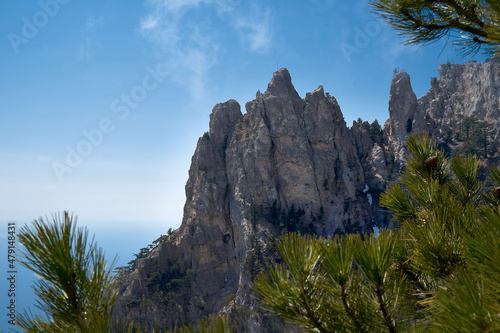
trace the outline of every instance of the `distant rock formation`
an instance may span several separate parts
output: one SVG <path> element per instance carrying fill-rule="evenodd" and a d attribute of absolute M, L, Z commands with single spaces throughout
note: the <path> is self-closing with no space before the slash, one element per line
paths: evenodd
<path fill-rule="evenodd" d="M 439 66 L 439 78 L 431 77 L 431 87 L 427 94 L 417 99 L 412 90 L 409 76 L 406 72 L 402 71 L 395 74 L 392 82 L 389 103 L 389 118 L 384 125 L 384 132 L 389 144 L 389 148 L 395 151 L 397 162 L 402 162 L 404 140 L 410 133 L 426 131 L 439 140 L 441 145 L 450 152 L 454 147 L 465 145 L 468 137 L 462 138 L 463 134 L 472 136 L 472 133 L 459 133 L 469 131 L 468 127 L 474 125 L 474 121 L 479 121 L 488 128 L 481 128 L 487 131 L 483 144 L 487 144 L 484 158 L 488 158 L 498 162 L 500 153 L 500 95 L 499 64 L 494 62 L 479 63 L 475 62 L 470 62 L 462 65 L 447 63 Z M 481 150 L 475 153 L 482 154 Z"/>
<path fill-rule="evenodd" d="M 489 124 L 485 147 L 487 158 L 499 159 L 499 104 L 500 96 L 499 65 L 492 63 L 468 63 L 463 65 L 447 64 L 439 67 L 440 79 L 432 78 L 430 91 L 418 100 L 412 90 L 408 74 L 403 71 L 394 74 L 389 102 L 390 117 L 382 130 L 378 124 L 358 121 L 348 128 L 335 98 L 324 94 L 322 86 L 301 98 L 293 87 L 290 75 L 285 68 L 275 73 L 265 93 L 257 92 L 256 99 L 245 104 L 247 112 L 243 115 L 237 102 L 232 100 L 216 105 L 211 113 L 209 131 L 200 138 L 193 156 L 186 188 L 186 203 L 181 227 L 155 248 L 148 256 L 137 261 L 131 272 L 122 276 L 123 284 L 115 315 L 145 321 L 171 324 L 192 322 L 203 316 L 219 313 L 228 314 L 237 324 L 251 332 L 280 331 L 275 319 L 263 317 L 256 309 L 255 300 L 249 296 L 249 284 L 259 270 L 266 267 L 277 255 L 272 241 L 283 231 L 296 231 L 327 236 L 337 233 L 370 231 L 375 226 L 385 226 L 389 220 L 379 206 L 379 197 L 389 181 L 397 176 L 402 160 L 406 136 L 417 131 L 430 131 L 449 149 L 461 145 L 460 134 L 454 132 L 465 117 L 475 117 L 476 121 Z"/>

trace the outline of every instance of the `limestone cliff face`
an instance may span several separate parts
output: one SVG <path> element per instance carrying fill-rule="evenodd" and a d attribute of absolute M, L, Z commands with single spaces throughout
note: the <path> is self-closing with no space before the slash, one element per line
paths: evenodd
<path fill-rule="evenodd" d="M 489 124 L 487 156 L 498 162 L 500 151 L 500 84 L 499 75 L 500 67 L 498 63 L 492 62 L 481 63 L 471 62 L 462 65 L 447 63 L 439 66 L 439 78 L 431 78 L 431 87 L 427 94 L 417 99 L 412 90 L 409 76 L 406 72 L 402 71 L 395 74 L 392 82 L 389 103 L 389 112 L 390 116 L 383 128 L 389 144 L 389 148 L 396 152 L 396 159 L 401 161 L 405 139 L 410 133 L 426 131 L 437 138 L 444 148 L 456 147 L 457 143 L 458 130 L 466 126 L 464 120 L 471 117 Z"/>
<path fill-rule="evenodd" d="M 247 112 L 242 116 L 239 105 L 234 99 L 215 106 L 210 116 L 210 129 L 199 140 L 193 157 L 186 189 L 186 201 L 182 226 L 146 258 L 138 260 L 137 267 L 128 277 L 116 311 L 118 316 L 133 316 L 143 320 L 166 318 L 170 321 L 188 321 L 222 310 L 231 295 L 238 295 L 237 302 L 252 302 L 244 297 L 251 277 L 245 266 L 245 259 L 253 248 L 252 237 L 264 238 L 274 231 L 285 229 L 329 235 L 337 232 L 371 230 L 374 213 L 364 170 L 360 160 L 356 136 L 347 128 L 336 99 L 325 96 L 322 86 L 302 99 L 296 92 L 286 68 L 276 72 L 265 93 L 258 92 L 255 100 L 246 103 Z M 181 271 L 191 273 L 190 277 L 181 272 L 181 284 L 172 291 L 154 287 L 153 281 L 168 283 L 173 262 L 182 267 Z M 169 292 L 185 296 L 171 304 L 162 300 Z M 373 141 L 365 134 L 365 149 L 372 149 Z M 286 221 L 293 219 L 293 225 Z"/>
<path fill-rule="evenodd" d="M 182 225 L 146 257 L 138 260 L 133 270 L 123 277 L 123 285 L 115 313 L 119 317 L 132 317 L 138 320 L 174 323 L 191 322 L 203 316 L 222 312 L 230 315 L 250 332 L 273 332 L 272 321 L 249 311 L 255 309 L 255 301 L 249 295 L 248 287 L 255 271 L 255 263 L 264 265 L 273 256 L 271 240 L 283 230 L 330 235 L 337 233 L 367 231 L 376 225 L 384 225 L 388 219 L 378 206 L 378 199 L 394 169 L 394 163 L 401 161 L 404 142 L 409 133 L 426 130 L 444 140 L 443 128 L 452 124 L 454 114 L 474 115 L 495 125 L 491 134 L 490 155 L 498 155 L 499 83 L 497 65 L 472 63 L 463 65 L 444 65 L 440 67 L 440 79 L 432 79 L 432 89 L 418 100 L 412 90 L 408 74 L 403 71 L 396 73 L 392 82 L 389 109 L 390 117 L 382 131 L 378 123 L 356 122 L 348 128 L 335 98 L 325 96 L 322 86 L 302 98 L 296 93 L 286 68 L 276 72 L 265 93 L 257 92 L 256 98 L 246 104 L 246 113 L 242 114 L 239 104 L 234 99 L 215 106 L 211 114 L 209 131 L 199 139 L 190 167 Z"/>
<path fill-rule="evenodd" d="M 412 89 L 409 75 L 404 71 L 400 71 L 395 74 L 393 78 L 390 90 L 389 105 L 389 112 L 390 116 L 385 127 L 389 144 L 397 153 L 396 157 L 400 162 L 403 157 L 403 152 L 404 140 L 411 131 L 406 130 L 414 120 L 418 105 L 416 96 Z"/>
<path fill-rule="evenodd" d="M 266 92 L 247 104 L 247 113 L 237 123 L 226 151 L 227 173 L 230 186 L 230 218 L 234 221 L 240 221 L 242 229 L 249 228 L 248 216 L 252 205 L 269 207 L 276 203 L 278 209 L 288 211 L 293 208 L 303 210 L 301 224 L 306 227 L 311 224 L 314 230 L 322 234 L 331 234 L 337 230 L 344 231 L 345 223 L 358 223 L 361 227 L 366 226 L 368 199 L 360 195 L 365 187 L 365 178 L 351 134 L 344 121 L 339 107 L 335 99 L 326 97 L 322 87 L 306 95 L 305 100 L 299 97 L 292 85 L 289 73 L 284 69 L 275 74 Z M 347 201 L 350 205 L 348 210 L 345 206 Z"/>

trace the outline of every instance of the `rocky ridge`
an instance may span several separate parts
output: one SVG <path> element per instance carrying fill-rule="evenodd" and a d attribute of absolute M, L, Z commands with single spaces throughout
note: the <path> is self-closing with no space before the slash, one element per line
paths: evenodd
<path fill-rule="evenodd" d="M 404 140 L 411 132 L 428 132 L 437 139 L 443 147 L 450 152 L 452 148 L 458 145 L 460 140 L 458 131 L 465 126 L 464 120 L 475 118 L 479 121 L 488 123 L 489 127 L 487 152 L 486 157 L 498 162 L 500 151 L 500 92 L 499 69 L 498 63 L 492 62 L 481 63 L 475 62 L 470 62 L 462 65 L 449 63 L 439 66 L 439 78 L 431 77 L 431 89 L 423 96 L 417 99 L 412 90 L 409 75 L 404 71 L 395 73 L 392 83 L 389 104 L 389 117 L 384 126 L 384 130 L 390 149 L 394 149 L 397 161 L 402 162 Z"/>
<path fill-rule="evenodd" d="M 390 117 L 382 130 L 378 124 L 358 121 L 347 127 L 336 99 L 325 94 L 322 86 L 301 98 L 293 87 L 290 75 L 285 68 L 275 72 L 266 92 L 256 94 L 256 98 L 246 104 L 246 113 L 242 114 L 239 104 L 233 100 L 216 105 L 211 113 L 209 131 L 199 139 L 190 167 L 182 225 L 146 257 L 138 260 L 132 270 L 122 277 L 123 285 L 115 313 L 117 317 L 130 317 L 149 322 L 166 320 L 168 324 L 192 322 L 207 314 L 226 313 L 242 328 L 252 332 L 280 331 L 274 320 L 261 316 L 253 298 L 249 296 L 249 284 L 257 273 L 277 257 L 272 240 L 281 233 L 291 231 L 329 235 L 336 233 L 370 231 L 375 226 L 385 226 L 389 220 L 378 204 L 378 198 L 389 180 L 397 176 L 398 165 L 402 164 L 404 139 L 415 131 L 430 131 L 444 146 L 460 144 L 447 139 L 447 130 L 459 117 L 474 116 L 492 126 L 486 157 L 498 159 L 499 153 L 498 127 L 500 90 L 497 63 L 468 63 L 463 65 L 447 64 L 439 67 L 440 79 L 432 78 L 430 91 L 418 100 L 413 92 L 408 74 L 402 70 L 394 75 L 389 102 Z"/>

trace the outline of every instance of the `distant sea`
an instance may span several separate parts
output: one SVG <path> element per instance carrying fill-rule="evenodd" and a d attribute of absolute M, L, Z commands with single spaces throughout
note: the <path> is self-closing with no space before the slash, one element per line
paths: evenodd
<path fill-rule="evenodd" d="M 103 248 L 109 265 L 117 254 L 118 257 L 116 267 L 124 266 L 134 258 L 134 253 L 138 253 L 141 247 L 145 247 L 160 236 L 162 234 L 166 234 L 168 229 L 171 227 L 171 223 L 149 222 L 127 222 L 123 223 L 113 222 L 92 222 L 85 224 L 79 219 L 77 226 L 87 226 L 90 236 L 95 235 L 94 239 L 99 247 Z M 7 253 L 7 221 L 0 221 L 0 260 L 1 264 L 0 295 L 0 307 L 1 311 L 0 328 L 0 332 L 17 332 L 12 325 L 8 324 L 8 307 L 12 298 L 8 296 L 8 291 L 10 287 L 8 270 Z M 21 266 L 17 263 L 16 268 L 16 294 L 15 299 L 17 315 L 30 310 L 34 313 L 39 312 L 34 306 L 35 301 L 32 289 L 30 286 L 34 284 L 36 278 L 31 271 Z M 16 227 L 18 231 L 25 224 L 18 221 Z M 16 247 L 20 247 L 19 242 Z"/>

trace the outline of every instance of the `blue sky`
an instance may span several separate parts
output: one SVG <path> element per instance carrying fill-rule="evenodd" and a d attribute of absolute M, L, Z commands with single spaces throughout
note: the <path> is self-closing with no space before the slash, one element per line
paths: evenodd
<path fill-rule="evenodd" d="M 165 231 L 180 225 L 189 165 L 198 137 L 208 130 L 209 115 L 214 104 L 234 98 L 242 105 L 254 98 L 257 90 L 264 91 L 275 70 L 286 66 L 301 97 L 321 85 L 337 99 L 348 124 L 359 117 L 371 121 L 377 119 L 382 123 L 387 119 L 390 82 L 395 68 L 404 69 L 410 74 L 418 98 L 428 90 L 431 76 L 437 76 L 438 65 L 447 61 L 465 62 L 441 41 L 425 48 L 404 46 L 397 34 L 371 13 L 365 0 L 254 1 L 238 0 L 169 0 L 116 1 L 41 0 L 37 1 L 3 1 L 0 5 L 0 101 L 0 221 L 15 220 L 21 223 L 62 210 L 74 212 L 83 224 L 136 225 Z"/>

